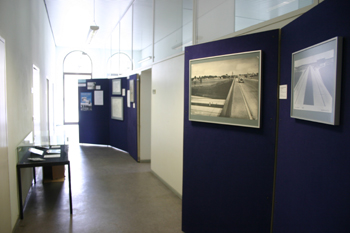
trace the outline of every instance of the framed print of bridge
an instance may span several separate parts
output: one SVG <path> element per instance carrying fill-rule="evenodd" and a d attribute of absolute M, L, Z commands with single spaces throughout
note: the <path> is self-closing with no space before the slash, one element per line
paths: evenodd
<path fill-rule="evenodd" d="M 341 73 L 342 37 L 336 37 L 315 45 L 296 52 L 292 54 L 292 68 L 291 91 L 291 117 L 306 120 L 333 125 L 339 125 L 340 93 Z"/>
<path fill-rule="evenodd" d="M 259 128 L 260 124 L 261 86 L 261 50 L 239 53 L 195 59 L 189 61 L 189 120 L 194 121 L 241 126 Z"/>

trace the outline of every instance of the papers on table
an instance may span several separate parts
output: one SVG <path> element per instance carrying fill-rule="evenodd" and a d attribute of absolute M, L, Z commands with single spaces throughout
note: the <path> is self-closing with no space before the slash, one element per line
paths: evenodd
<path fill-rule="evenodd" d="M 43 155 L 44 151 L 37 149 L 33 148 L 29 148 L 29 151 L 32 153 L 40 155 Z"/>
<path fill-rule="evenodd" d="M 44 158 L 58 158 L 62 155 L 58 154 L 48 154 L 44 155 Z"/>
<path fill-rule="evenodd" d="M 46 151 L 46 153 L 53 154 L 57 154 L 61 153 L 61 149 L 50 149 Z"/>

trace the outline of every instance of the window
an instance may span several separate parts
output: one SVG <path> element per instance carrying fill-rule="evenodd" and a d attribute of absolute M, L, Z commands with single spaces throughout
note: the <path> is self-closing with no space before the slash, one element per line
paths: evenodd
<path fill-rule="evenodd" d="M 108 59 L 107 66 L 107 70 L 108 68 L 107 75 L 110 76 L 118 76 L 123 74 L 124 73 L 132 70 L 132 61 L 130 57 L 127 54 L 119 52 L 114 54 Z"/>
<path fill-rule="evenodd" d="M 64 74 L 63 78 L 64 86 L 63 84 L 64 112 L 64 124 L 76 124 L 79 122 L 78 101 L 78 79 L 91 79 L 92 75 L 92 63 L 90 58 L 85 52 L 79 51 L 73 51 L 66 56 L 64 60 Z"/>

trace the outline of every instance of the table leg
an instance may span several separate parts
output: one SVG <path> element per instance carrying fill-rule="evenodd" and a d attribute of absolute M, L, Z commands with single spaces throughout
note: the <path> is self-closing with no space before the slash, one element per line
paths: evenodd
<path fill-rule="evenodd" d="M 33 167 L 33 172 L 34 182 L 36 185 L 36 174 L 35 167 Z"/>
<path fill-rule="evenodd" d="M 70 208 L 70 212 L 71 216 L 73 214 L 72 207 L 72 200 L 71 185 L 71 177 L 70 166 L 70 162 L 68 162 L 68 172 L 69 188 L 69 192 Z"/>
<path fill-rule="evenodd" d="M 23 210 L 22 197 L 22 193 L 21 176 L 21 172 L 19 167 L 17 165 L 17 177 L 18 187 L 19 201 L 19 205 L 20 219 L 23 219 Z"/>

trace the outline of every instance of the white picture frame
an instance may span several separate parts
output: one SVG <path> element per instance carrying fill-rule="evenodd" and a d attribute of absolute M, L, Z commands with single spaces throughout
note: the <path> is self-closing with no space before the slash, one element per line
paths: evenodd
<path fill-rule="evenodd" d="M 342 51 L 342 37 L 336 37 L 314 45 L 298 51 L 292 54 L 292 66 L 291 89 L 291 117 L 293 118 L 333 125 L 339 125 L 340 99 L 341 77 Z"/>

